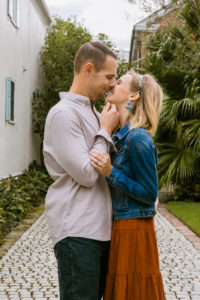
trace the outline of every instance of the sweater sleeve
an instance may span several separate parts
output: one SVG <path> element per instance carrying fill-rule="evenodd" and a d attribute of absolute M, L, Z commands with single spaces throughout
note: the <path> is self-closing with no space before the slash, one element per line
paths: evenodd
<path fill-rule="evenodd" d="M 111 139 L 107 133 L 102 130 L 96 134 L 94 145 L 89 150 L 86 140 L 79 120 L 76 114 L 72 111 L 68 112 L 64 111 L 59 111 L 52 117 L 50 129 L 50 133 L 55 157 L 57 161 L 64 169 L 78 184 L 86 187 L 90 187 L 94 185 L 98 178 L 99 174 L 91 165 L 89 157 L 89 153 L 95 150 L 101 152 L 108 152 L 110 140 Z"/>
<path fill-rule="evenodd" d="M 126 193 L 131 197 L 140 202 L 148 204 L 152 204 L 156 201 L 158 190 L 158 184 L 157 173 L 156 158 L 154 152 L 153 146 L 144 136 L 140 135 L 136 135 L 131 138 L 129 146 L 129 150 L 128 156 L 130 161 L 130 165 L 133 172 L 133 176 L 127 176 L 118 166 L 114 166 L 108 178 L 107 177 L 108 181 L 112 186 L 117 187 Z"/>

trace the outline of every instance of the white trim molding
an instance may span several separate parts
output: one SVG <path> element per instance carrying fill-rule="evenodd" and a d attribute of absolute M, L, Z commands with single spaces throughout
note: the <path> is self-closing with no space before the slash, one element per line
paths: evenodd
<path fill-rule="evenodd" d="M 49 11 L 45 2 L 45 0 L 32 0 L 38 3 L 36 4 L 40 5 L 39 6 L 44 15 L 47 19 L 50 24 L 52 21 L 52 19 Z"/>

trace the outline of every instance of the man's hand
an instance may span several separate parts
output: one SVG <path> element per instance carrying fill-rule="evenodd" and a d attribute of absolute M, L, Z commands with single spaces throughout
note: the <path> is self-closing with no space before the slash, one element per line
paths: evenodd
<path fill-rule="evenodd" d="M 105 106 L 101 114 L 100 119 L 100 129 L 103 129 L 107 131 L 109 135 L 111 135 L 113 130 L 113 129 L 117 128 L 116 127 L 119 123 L 119 114 L 116 108 L 115 104 L 112 104 L 108 102 Z"/>

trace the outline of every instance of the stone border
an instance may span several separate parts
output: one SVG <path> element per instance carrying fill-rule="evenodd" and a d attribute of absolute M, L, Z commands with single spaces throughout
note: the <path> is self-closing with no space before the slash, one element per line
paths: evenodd
<path fill-rule="evenodd" d="M 179 232 L 188 240 L 193 244 L 194 248 L 200 252 L 200 237 L 198 236 L 185 225 L 176 217 L 168 210 L 166 204 L 159 204 L 158 209 L 159 212 L 173 225 L 178 232 Z"/>
<path fill-rule="evenodd" d="M 44 212 L 44 203 L 38 207 L 33 210 L 34 211 L 29 214 L 28 214 L 26 218 L 19 223 L 5 238 L 4 242 L 2 246 L 0 246 L 0 260 L 3 256 L 3 255 L 7 253 L 10 248 L 14 245 L 16 241 L 20 239 L 20 238 L 33 224 Z"/>

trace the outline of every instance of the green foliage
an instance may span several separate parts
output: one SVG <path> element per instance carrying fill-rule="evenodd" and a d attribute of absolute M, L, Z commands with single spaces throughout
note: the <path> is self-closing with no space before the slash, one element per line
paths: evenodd
<path fill-rule="evenodd" d="M 61 91 L 65 91 L 69 90 L 72 82 L 73 76 L 73 63 L 75 55 L 80 46 L 84 43 L 90 41 L 92 37 L 88 30 L 79 23 L 74 19 L 69 19 L 66 21 L 57 18 L 50 27 L 47 32 L 45 40 L 45 44 L 42 49 L 41 54 L 41 65 L 43 72 L 45 76 L 45 91 L 47 95 L 51 98 L 54 103 L 58 101 L 58 93 Z"/>
<path fill-rule="evenodd" d="M 199 15 L 200 9 L 200 2 L 197 0 L 192 0 L 188 1 L 185 1 L 185 5 L 183 9 L 182 10 L 181 14 L 184 19 L 186 23 L 194 32 L 196 34 L 197 34 L 199 38 L 199 36 L 200 14 Z"/>
<path fill-rule="evenodd" d="M 162 143 L 158 144 L 159 154 L 159 162 L 158 171 L 160 182 L 160 186 L 167 185 L 166 183 L 170 184 L 175 184 L 179 183 L 190 184 L 194 177 L 199 175 L 200 163 L 195 152 L 194 153 L 193 149 L 184 147 L 184 145 L 179 139 L 179 143 L 175 142 L 167 143 Z"/>
<path fill-rule="evenodd" d="M 174 100 L 169 98 L 164 100 L 163 109 L 156 137 L 159 151 L 159 159 L 158 170 L 160 186 L 174 184 L 191 184 L 195 178 L 200 179 L 200 159 L 199 155 L 200 145 L 200 121 L 199 123 L 200 110 L 198 96 L 193 98 L 186 98 Z"/>
<path fill-rule="evenodd" d="M 144 64 L 145 70 L 151 73 L 158 78 L 159 81 L 162 85 L 164 89 L 170 97 L 179 98 L 179 99 L 185 96 L 185 88 L 183 79 L 186 74 L 178 65 L 174 63 L 177 56 L 176 52 L 177 48 L 177 28 L 163 28 L 165 29 L 158 30 L 155 34 L 150 36 L 147 47 L 150 52 L 149 56 L 146 58 Z"/>
<path fill-rule="evenodd" d="M 183 5 L 179 12 L 179 17 L 182 21 L 182 25 L 175 27 L 168 26 L 160 29 L 154 34 L 150 36 L 147 46 L 150 52 L 144 63 L 145 70 L 155 75 L 163 87 L 165 92 L 168 96 L 164 99 L 162 112 L 156 138 L 158 144 L 159 156 L 158 173 L 159 177 L 160 187 L 171 185 L 177 186 L 176 194 L 178 198 L 182 199 L 181 189 L 185 186 L 185 199 L 190 199 L 196 195 L 196 185 L 192 183 L 200 181 L 200 158 L 199 154 L 200 148 L 200 83 L 200 55 L 199 51 L 200 43 L 200 4 L 199 0 L 183 0 Z"/>
<path fill-rule="evenodd" d="M 52 181 L 46 172 L 42 167 L 38 165 L 34 162 L 34 163 L 30 165 L 28 170 L 18 177 L 12 177 L 5 179 L 0 182 L 0 245 L 1 245 L 6 234 L 8 234 L 18 223 L 21 220 L 35 207 L 41 204 L 44 199 L 48 187 Z"/>
<path fill-rule="evenodd" d="M 42 141 L 43 139 L 44 131 L 44 127 L 47 114 L 48 110 L 51 108 L 52 104 L 52 99 L 43 93 L 38 90 L 37 90 L 33 92 L 32 111 L 32 116 L 34 133 L 38 134 L 40 137 Z"/>
<path fill-rule="evenodd" d="M 174 200 L 177 201 L 182 201 L 199 202 L 200 204 L 200 183 L 195 180 L 194 182 L 189 184 L 190 185 L 181 184 L 177 185 L 175 189 L 175 193 Z"/>
<path fill-rule="evenodd" d="M 97 40 L 102 42 L 103 43 L 109 48 L 117 54 L 118 54 L 118 52 L 115 45 L 113 43 L 110 39 L 109 36 L 103 33 L 99 33 L 98 35 L 93 37 L 94 40 Z"/>

